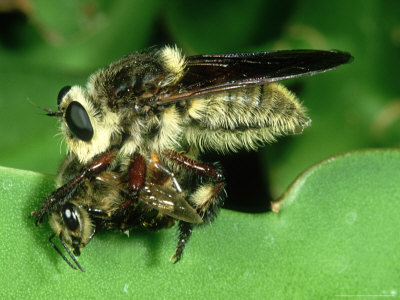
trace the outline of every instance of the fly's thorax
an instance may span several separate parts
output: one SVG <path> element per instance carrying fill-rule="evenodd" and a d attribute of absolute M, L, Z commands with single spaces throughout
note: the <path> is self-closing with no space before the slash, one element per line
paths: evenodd
<path fill-rule="evenodd" d="M 155 104 L 152 101 L 161 88 L 166 86 L 175 84 L 184 74 L 184 70 L 186 66 L 186 61 L 180 50 L 176 47 L 168 47 L 168 46 L 156 51 L 148 50 L 150 51 L 136 52 L 126 56 L 112 63 L 107 67 L 93 74 L 90 78 L 87 87 L 90 94 L 97 94 L 99 98 L 106 99 L 106 105 L 114 111 L 120 112 L 124 109 L 140 111 L 146 111 Z"/>
<path fill-rule="evenodd" d="M 126 126 L 122 130 L 127 134 L 121 146 L 120 155 L 130 157 L 137 152 L 149 153 L 153 151 L 160 153 L 166 149 L 172 149 L 177 150 L 181 148 L 183 136 L 186 124 L 186 120 L 180 110 L 173 104 L 161 109 L 154 114 L 140 115 L 135 115 L 130 119 L 125 119 Z"/>
<path fill-rule="evenodd" d="M 117 139 L 121 134 L 121 130 L 120 125 L 121 119 L 119 115 L 111 110 L 94 95 L 88 93 L 79 86 L 72 86 L 59 98 L 59 113 L 61 117 L 61 129 L 64 134 L 65 140 L 68 146 L 68 150 L 76 155 L 81 163 L 86 163 L 98 154 L 105 152 L 111 145 L 113 139 Z"/>

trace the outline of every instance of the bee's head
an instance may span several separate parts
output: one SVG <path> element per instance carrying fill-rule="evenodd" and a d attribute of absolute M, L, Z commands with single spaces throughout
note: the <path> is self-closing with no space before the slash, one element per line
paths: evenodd
<path fill-rule="evenodd" d="M 74 267 L 59 250 L 52 241 L 52 238 L 56 235 L 58 236 L 65 249 L 70 256 L 79 268 L 83 270 L 77 262 L 74 256 L 80 256 L 80 249 L 86 246 L 94 235 L 95 230 L 87 210 L 71 202 L 66 202 L 59 211 L 54 211 L 50 216 L 49 222 L 54 232 L 50 239 L 50 243 L 69 265 L 74 268 Z M 69 251 L 72 250 L 73 254 Z"/>
<path fill-rule="evenodd" d="M 61 128 L 66 140 L 69 150 L 75 153 L 81 163 L 86 163 L 96 155 L 105 151 L 109 148 L 112 136 L 119 133 L 119 120 L 118 115 L 107 109 L 107 106 L 101 104 L 100 100 L 94 98 L 96 97 L 78 86 L 65 86 L 60 91 L 57 98 L 58 112 L 53 114 L 61 119 Z"/>

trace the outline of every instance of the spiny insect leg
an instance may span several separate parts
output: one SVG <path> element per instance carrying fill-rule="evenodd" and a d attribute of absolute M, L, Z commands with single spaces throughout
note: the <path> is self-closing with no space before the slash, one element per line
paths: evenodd
<path fill-rule="evenodd" d="M 180 221 L 178 226 L 178 230 L 179 234 L 178 241 L 175 253 L 171 256 L 170 261 L 171 261 L 175 264 L 176 263 L 181 259 L 183 252 L 185 246 L 192 233 L 193 225 L 194 224 L 186 222 L 184 221 Z"/>
<path fill-rule="evenodd" d="M 31 213 L 32 217 L 36 218 L 36 224 L 41 224 L 43 220 L 44 215 L 50 212 L 56 208 L 62 206 L 73 195 L 77 188 L 83 181 L 85 179 L 91 176 L 100 172 L 106 168 L 116 156 L 116 151 L 111 150 L 100 155 L 96 158 L 93 161 L 88 167 L 83 169 L 81 173 L 70 181 L 59 188 L 47 197 L 46 201 L 36 210 Z"/>
<path fill-rule="evenodd" d="M 224 186 L 225 186 L 224 177 L 221 169 L 216 166 L 206 164 L 187 157 L 172 150 L 166 150 L 163 152 L 167 158 L 184 168 L 196 174 L 208 177 L 211 181 L 211 182 L 200 185 L 191 197 L 191 202 L 194 203 L 198 212 L 202 217 L 204 221 L 211 221 L 219 207 L 222 206 L 225 191 Z"/>
<path fill-rule="evenodd" d="M 206 176 L 212 179 L 217 182 L 224 182 L 224 177 L 220 169 L 210 165 L 202 163 L 171 150 L 166 150 L 162 153 L 169 159 L 184 168 L 200 175 Z"/>
<path fill-rule="evenodd" d="M 196 210 L 202 218 L 205 224 L 211 222 L 214 218 L 222 205 L 226 194 L 224 187 L 225 186 L 224 177 L 221 169 L 216 166 L 205 164 L 197 161 L 171 150 L 166 150 L 163 153 L 167 158 L 184 168 L 196 174 L 209 178 L 209 182 L 200 184 L 190 197 L 190 202 L 195 206 Z M 191 235 L 194 224 L 180 221 L 178 229 L 179 235 L 178 241 L 175 254 L 171 258 L 175 263 L 180 260 L 186 243 Z"/>
<path fill-rule="evenodd" d="M 128 188 L 130 196 L 133 198 L 137 197 L 140 190 L 143 186 L 145 181 L 146 171 L 146 164 L 145 160 L 142 155 L 141 156 L 138 152 L 134 157 L 130 164 L 128 169 L 129 175 L 128 184 Z"/>
<path fill-rule="evenodd" d="M 160 160 L 159 156 L 156 152 L 152 152 L 149 166 L 151 167 L 153 175 L 153 179 L 156 183 L 161 185 L 165 183 L 166 181 L 170 179 L 173 183 L 177 191 L 177 192 L 181 193 L 182 189 L 174 173 L 171 171 L 160 162 Z"/>
<path fill-rule="evenodd" d="M 121 203 L 113 214 L 115 216 L 122 214 L 125 210 L 129 208 L 134 201 L 136 201 L 139 196 L 139 193 L 145 182 L 146 170 L 146 163 L 142 155 L 141 156 L 138 152 L 131 161 L 128 168 L 128 193 L 126 193 L 126 199 Z"/>

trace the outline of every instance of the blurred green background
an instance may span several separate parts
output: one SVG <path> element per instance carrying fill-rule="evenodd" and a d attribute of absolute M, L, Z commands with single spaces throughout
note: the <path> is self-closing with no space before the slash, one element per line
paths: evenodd
<path fill-rule="evenodd" d="M 79 1 L 9 0 L 0 2 L 0 125 L 2 138 L 0 142 L 0 165 L 55 174 L 64 152 L 56 120 L 42 116 L 43 112 L 29 103 L 28 99 L 41 106 L 55 109 L 57 92 L 64 86 L 70 84 L 84 85 L 92 72 L 127 54 L 153 45 L 176 44 L 187 54 L 224 53 L 304 48 L 321 49 L 337 49 L 350 52 L 355 58 L 354 62 L 329 73 L 287 82 L 309 110 L 313 123 L 302 135 L 281 139 L 275 144 L 265 146 L 258 154 L 243 154 L 239 160 L 228 157 L 225 161 L 228 180 L 237 181 L 260 177 L 265 190 L 255 196 L 260 198 L 269 193 L 276 198 L 299 173 L 320 160 L 345 151 L 373 147 L 398 147 L 400 123 L 400 88 L 398 71 L 400 67 L 400 1 L 333 1 L 329 2 L 302 0 L 203 1 L 199 2 L 139 0 L 133 1 Z M 234 176 L 244 166 L 253 166 L 245 170 L 255 176 Z M 229 165 L 229 161 L 244 161 L 247 163 Z"/>

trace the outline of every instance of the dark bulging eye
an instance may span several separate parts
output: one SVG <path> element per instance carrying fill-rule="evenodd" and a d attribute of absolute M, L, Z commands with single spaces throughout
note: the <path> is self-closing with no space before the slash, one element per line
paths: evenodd
<path fill-rule="evenodd" d="M 57 102 L 58 106 L 59 106 L 64 96 L 68 93 L 71 88 L 71 86 L 66 86 L 62 88 L 59 92 L 57 98 Z"/>
<path fill-rule="evenodd" d="M 76 137 L 84 141 L 90 141 L 92 138 L 94 133 L 93 128 L 88 115 L 86 111 L 82 105 L 75 101 L 70 103 L 65 113 L 65 119 L 67 124 L 69 128 Z"/>
<path fill-rule="evenodd" d="M 74 231 L 78 228 L 80 224 L 75 205 L 71 203 L 66 203 L 62 208 L 62 217 L 65 223 L 69 230 Z"/>

